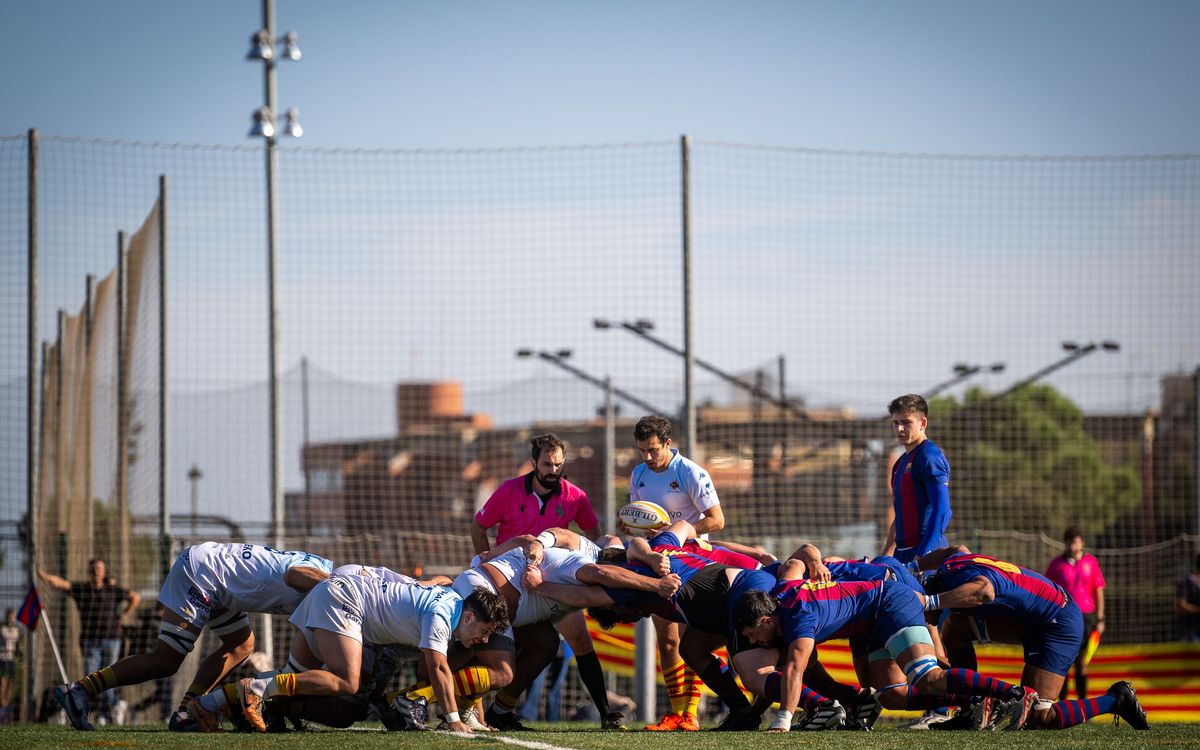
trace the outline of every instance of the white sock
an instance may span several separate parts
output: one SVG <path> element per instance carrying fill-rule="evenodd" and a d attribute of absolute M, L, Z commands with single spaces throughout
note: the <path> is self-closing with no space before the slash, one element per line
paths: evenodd
<path fill-rule="evenodd" d="M 249 680 L 249 690 L 265 700 L 276 694 L 276 687 L 274 677 L 269 678 L 253 679 Z"/>

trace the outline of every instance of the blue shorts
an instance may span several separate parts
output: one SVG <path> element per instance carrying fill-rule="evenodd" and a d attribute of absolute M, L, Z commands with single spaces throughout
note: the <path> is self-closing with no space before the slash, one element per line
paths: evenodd
<path fill-rule="evenodd" d="M 778 573 L 783 561 L 778 561 L 762 567 L 760 570 L 767 573 L 773 577 L 777 577 Z"/>
<path fill-rule="evenodd" d="M 1074 601 L 1068 601 L 1051 622 L 1039 628 L 1026 631 L 1027 626 L 1021 626 L 1020 640 L 1023 647 L 1025 664 L 1039 668 L 1055 674 L 1066 676 L 1071 667 L 1082 644 L 1084 635 L 1083 616 Z M 971 616 L 970 620 L 977 641 L 990 642 L 987 617 Z"/>
<path fill-rule="evenodd" d="M 879 556 L 871 560 L 871 563 L 876 564 L 883 565 L 889 568 L 892 572 L 896 581 L 904 584 L 916 592 L 923 594 L 925 593 L 924 588 L 904 563 L 891 556 Z"/>
<path fill-rule="evenodd" d="M 902 563 L 906 563 L 910 562 L 917 557 L 916 547 L 898 548 L 895 550 L 894 557 Z M 949 546 L 946 538 L 943 534 L 938 536 L 930 550 L 937 550 Z"/>
<path fill-rule="evenodd" d="M 885 648 L 887 643 L 895 634 L 908 627 L 925 626 L 924 611 L 923 604 L 914 591 L 904 584 L 896 581 L 885 581 L 878 601 L 874 623 L 870 632 L 849 638 L 853 656 L 865 656 L 876 650 Z"/>

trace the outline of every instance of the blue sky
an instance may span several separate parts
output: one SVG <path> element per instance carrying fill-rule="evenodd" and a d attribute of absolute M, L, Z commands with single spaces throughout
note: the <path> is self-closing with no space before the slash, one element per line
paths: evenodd
<path fill-rule="evenodd" d="M 1195 82 L 1200 66 L 1200 4 L 1193 2 L 666 2 L 342 2 L 277 0 L 278 30 L 298 30 L 305 60 L 280 67 L 280 105 L 301 108 L 306 145 L 403 148 L 606 143 L 667 139 L 685 133 L 712 140 L 828 148 L 929 152 L 1076 154 L 1200 152 L 1200 103 Z M 226 144 L 244 143 L 251 112 L 262 102 L 261 66 L 243 60 L 250 34 L 260 26 L 261 5 L 255 0 L 76 2 L 6 2 L 0 32 L 0 135 L 37 127 L 45 134 Z"/>

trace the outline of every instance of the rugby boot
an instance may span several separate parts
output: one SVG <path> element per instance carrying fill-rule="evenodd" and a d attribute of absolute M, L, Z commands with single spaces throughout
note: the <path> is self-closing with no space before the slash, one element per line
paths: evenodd
<path fill-rule="evenodd" d="M 1036 691 L 1028 687 L 1020 687 L 1022 694 L 1002 703 L 996 710 L 997 716 L 995 725 L 998 729 L 1001 723 L 1004 722 L 1003 730 L 1008 731 L 1022 730 L 1034 705 L 1039 697 Z"/>
<path fill-rule="evenodd" d="M 601 720 L 601 729 L 606 730 L 625 731 L 629 728 L 623 722 L 624 717 L 622 713 L 617 711 L 610 711 L 603 716 Z"/>
<path fill-rule="evenodd" d="M 175 710 L 170 716 L 168 722 L 168 730 L 174 732 L 195 732 L 199 730 L 197 723 L 185 709 L 181 708 Z"/>
<path fill-rule="evenodd" d="M 644 727 L 644 731 L 675 731 L 678 727 L 679 723 L 682 719 L 682 715 L 677 713 L 666 713 L 658 723 Z"/>
<path fill-rule="evenodd" d="M 761 723 L 761 713 L 751 706 L 735 711 L 731 711 L 724 720 L 710 731 L 757 731 Z"/>
<path fill-rule="evenodd" d="M 263 715 L 264 700 L 250 689 L 251 678 L 243 678 L 237 682 L 237 692 L 241 705 L 243 716 L 254 732 L 267 732 L 267 725 Z"/>
<path fill-rule="evenodd" d="M 836 700 L 831 701 L 824 701 L 808 712 L 795 724 L 795 729 L 803 731 L 814 731 L 835 730 L 841 728 L 846 722 L 847 712 Z"/>
<path fill-rule="evenodd" d="M 215 733 L 224 731 L 220 723 L 220 717 L 218 713 L 209 711 L 203 706 L 198 698 L 195 698 L 190 700 L 186 706 L 187 713 L 193 718 L 200 732 L 209 733 Z"/>
<path fill-rule="evenodd" d="M 494 706 L 487 709 L 485 713 L 485 719 L 486 723 L 500 731 L 533 731 L 523 724 L 515 711 L 504 713 L 496 712 Z"/>
<path fill-rule="evenodd" d="M 1119 724 L 1119 720 L 1123 719 L 1136 730 L 1149 730 L 1149 726 L 1146 713 L 1136 696 L 1135 690 L 1129 681 L 1119 681 L 1108 688 L 1107 693 L 1116 699 L 1113 708 L 1114 724 Z"/>
<path fill-rule="evenodd" d="M 58 685 L 54 690 L 54 698 L 64 709 L 73 727 L 78 730 L 85 731 L 93 731 L 95 727 L 88 718 L 90 710 L 90 699 L 80 682 Z"/>

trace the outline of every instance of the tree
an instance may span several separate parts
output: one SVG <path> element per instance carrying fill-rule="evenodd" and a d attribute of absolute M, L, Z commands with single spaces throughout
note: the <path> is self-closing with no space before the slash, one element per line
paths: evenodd
<path fill-rule="evenodd" d="M 933 435 L 952 463 L 951 494 L 959 535 L 969 528 L 1002 529 L 1046 533 L 1056 538 L 1066 526 L 1077 525 L 1088 535 L 1098 534 L 1140 501 L 1140 482 L 1136 469 L 1130 465 L 1116 466 L 1105 463 L 1095 441 L 1083 429 L 1083 412 L 1072 402 L 1049 385 L 1031 385 L 998 399 L 976 388 L 967 393 L 962 404 L 951 398 L 936 399 L 931 405 L 931 422 Z"/>

